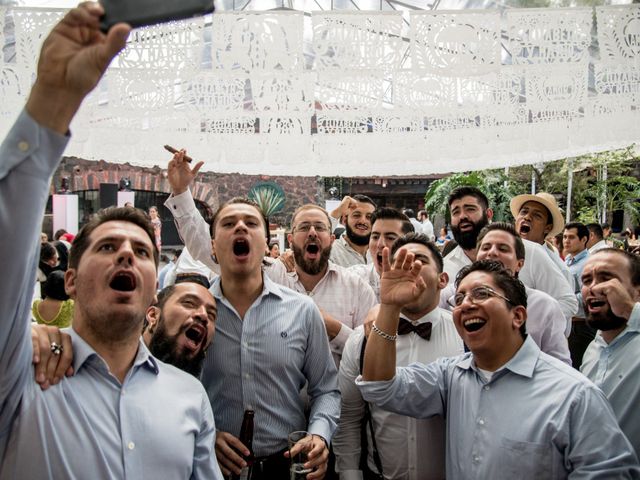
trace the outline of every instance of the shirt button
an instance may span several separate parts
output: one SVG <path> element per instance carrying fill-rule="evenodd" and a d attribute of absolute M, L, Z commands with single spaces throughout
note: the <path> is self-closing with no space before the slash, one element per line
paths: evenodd
<path fill-rule="evenodd" d="M 133 450 L 135 447 L 135 443 L 133 442 L 129 442 L 127 446 L 129 450 Z"/>
<path fill-rule="evenodd" d="M 26 152 L 29 148 L 29 143 L 26 141 L 20 141 L 18 144 L 18 149 L 23 152 Z"/>
<path fill-rule="evenodd" d="M 483 387 L 485 391 L 486 391 L 490 390 L 490 386 L 486 385 Z"/>
<path fill-rule="evenodd" d="M 484 425 L 485 423 L 484 418 L 483 420 L 482 418 L 478 420 L 478 424 L 480 425 Z"/>
<path fill-rule="evenodd" d="M 250 376 L 247 372 L 245 375 L 245 379 L 246 377 L 247 379 L 251 377 Z"/>
<path fill-rule="evenodd" d="M 474 463 L 478 463 L 480 459 L 481 458 L 477 455 L 474 455 L 473 457 L 473 461 Z"/>

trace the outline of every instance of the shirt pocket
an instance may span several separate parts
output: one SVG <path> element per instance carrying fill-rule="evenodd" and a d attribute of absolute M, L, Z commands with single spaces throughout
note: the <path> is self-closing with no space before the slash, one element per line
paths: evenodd
<path fill-rule="evenodd" d="M 511 439 L 507 437 L 503 437 L 501 442 L 504 454 L 500 462 L 501 468 L 505 473 L 505 478 L 520 478 L 522 477 L 534 479 L 550 479 L 554 478 L 552 474 L 553 470 L 552 462 L 553 462 L 552 446 L 548 444 L 535 443 Z"/>

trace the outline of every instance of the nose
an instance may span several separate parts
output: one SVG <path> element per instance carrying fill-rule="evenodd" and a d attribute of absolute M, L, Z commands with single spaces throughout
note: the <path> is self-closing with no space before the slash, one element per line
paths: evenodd
<path fill-rule="evenodd" d="M 243 220 L 238 220 L 238 221 L 235 226 L 235 231 L 241 230 L 246 231 L 248 231 L 248 227 L 247 226 Z"/>
<path fill-rule="evenodd" d="M 206 324 L 208 323 L 208 316 L 206 308 L 204 304 L 202 304 L 195 308 L 194 309 L 192 317 L 201 321 Z"/>
<path fill-rule="evenodd" d="M 131 243 L 125 240 L 120 246 L 116 260 L 118 264 L 125 264 L 132 265 L 134 257 L 135 257 Z"/>

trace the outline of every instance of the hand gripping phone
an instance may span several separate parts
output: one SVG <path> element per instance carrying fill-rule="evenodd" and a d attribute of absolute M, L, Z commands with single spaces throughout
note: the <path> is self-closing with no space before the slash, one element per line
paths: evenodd
<path fill-rule="evenodd" d="M 120 22 L 128 23 L 133 28 L 204 15 L 214 11 L 213 0 L 99 0 L 105 12 L 101 19 L 101 31 L 106 32 L 114 25 Z"/>

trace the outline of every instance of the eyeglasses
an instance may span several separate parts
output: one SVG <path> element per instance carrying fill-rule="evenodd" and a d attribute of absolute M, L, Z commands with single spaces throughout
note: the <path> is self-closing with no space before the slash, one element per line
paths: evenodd
<path fill-rule="evenodd" d="M 293 228 L 293 232 L 299 232 L 308 233 L 311 229 L 313 227 L 317 233 L 324 233 L 329 231 L 329 227 L 325 224 L 321 223 L 309 223 L 305 222 L 299 224 Z"/>
<path fill-rule="evenodd" d="M 447 303 L 455 308 L 461 306 L 468 295 L 472 304 L 481 304 L 491 297 L 498 297 L 504 300 L 508 303 L 513 304 L 513 302 L 503 295 L 497 292 L 489 286 L 479 286 L 466 293 L 458 293 L 448 299 Z"/>

